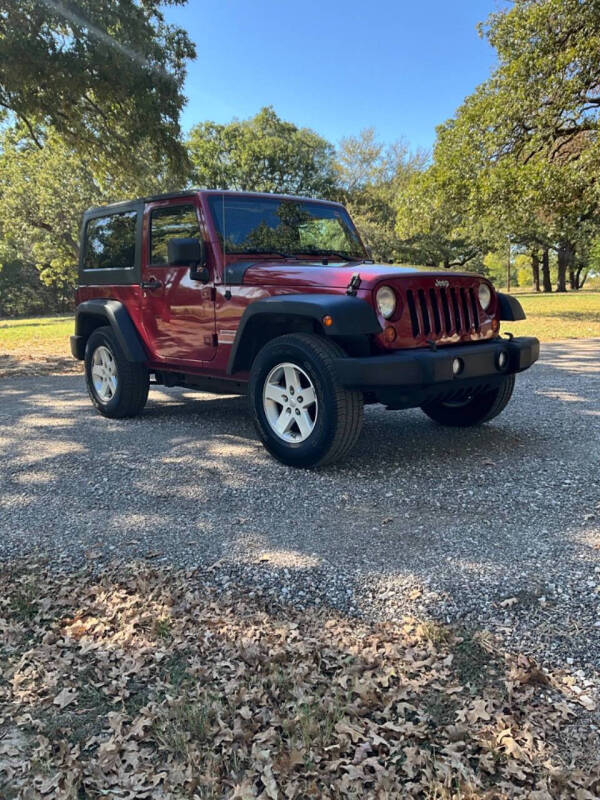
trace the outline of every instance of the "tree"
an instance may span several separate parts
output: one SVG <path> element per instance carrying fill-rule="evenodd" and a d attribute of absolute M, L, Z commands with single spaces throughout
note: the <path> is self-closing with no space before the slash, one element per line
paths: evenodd
<path fill-rule="evenodd" d="M 424 152 L 411 153 L 404 141 L 398 141 L 388 146 L 377 140 L 374 129 L 366 128 L 356 137 L 346 137 L 341 140 L 336 155 L 337 182 L 339 189 L 339 197 L 348 207 L 358 227 L 376 259 L 384 261 L 402 261 L 413 260 L 413 252 L 396 232 L 397 199 L 405 190 L 412 177 L 424 167 L 427 158 Z"/>
<path fill-rule="evenodd" d="M 398 236 L 402 237 L 405 247 L 412 249 L 414 262 L 436 267 L 441 266 L 446 268 L 463 267 L 477 258 L 481 257 L 485 250 L 466 230 L 459 207 L 453 204 L 444 184 L 438 167 L 435 163 L 425 171 L 414 175 L 397 198 L 396 231 Z"/>
<path fill-rule="evenodd" d="M 279 118 L 272 107 L 265 107 L 253 118 L 246 120 L 236 120 L 226 125 L 208 121 L 200 123 L 191 130 L 187 145 L 192 167 L 192 179 L 197 185 L 207 188 L 232 189 L 246 191 L 276 192 L 324 197 L 330 196 L 335 188 L 334 150 L 332 145 L 308 128 L 300 128 Z"/>
<path fill-rule="evenodd" d="M 194 47 L 183 29 L 165 23 L 161 6 L 182 4 L 186 0 L 79 0 L 67 3 L 57 0 L 0 0 L 0 108 L 10 113 L 24 125 L 33 142 L 40 145 L 40 127 L 52 127 L 76 152 L 104 159 L 105 163 L 127 165 L 133 148 L 144 142 L 154 156 L 167 157 L 173 166 L 183 169 L 186 153 L 180 141 L 179 115 L 185 99 L 182 93 L 186 60 L 195 57 Z"/>
<path fill-rule="evenodd" d="M 27 266 L 36 266 L 43 283 L 53 287 L 62 299 L 70 297 L 75 283 L 79 248 L 79 228 L 83 211 L 88 207 L 161 190 L 171 182 L 166 164 L 155 164 L 143 147 L 131 154 L 128 168 L 117 167 L 111 172 L 106 171 L 94 160 L 81 158 L 74 147 L 53 129 L 38 129 L 38 143 L 33 142 L 22 124 L 6 130 L 0 140 L 0 238 L 11 251 L 13 259 Z"/>
<path fill-rule="evenodd" d="M 589 42 L 586 25 L 591 24 L 590 3 L 556 0 L 516 0 L 510 9 L 492 15 L 484 31 L 498 51 L 499 65 L 491 77 L 466 99 L 453 118 L 439 127 L 432 167 L 410 206 L 425 209 L 420 220 L 411 218 L 411 207 L 406 209 L 404 221 L 429 233 L 437 226 L 447 235 L 462 237 L 478 245 L 482 251 L 503 249 L 507 240 L 530 254 L 534 285 L 539 285 L 539 254 L 541 250 L 544 290 L 550 290 L 548 252 L 555 248 L 558 254 L 557 291 L 565 291 L 567 275 L 573 288 L 578 287 L 577 255 L 587 251 L 590 237 L 599 225 L 597 176 L 600 165 L 597 131 L 599 102 L 592 96 L 600 76 L 598 65 L 588 57 Z M 600 29 L 600 10 L 593 12 L 592 43 Z M 430 204 L 418 202 L 424 193 Z"/>
<path fill-rule="evenodd" d="M 577 250 L 587 250 L 591 231 L 597 227 L 599 211 L 596 176 L 600 165 L 598 126 L 600 115 L 600 63 L 596 56 L 600 41 L 600 9 L 597 2 L 582 2 L 578 0 L 515 0 L 511 8 L 491 15 L 482 30 L 497 51 L 499 64 L 490 82 L 496 114 L 493 130 L 496 157 L 510 156 L 522 167 L 535 162 L 543 166 L 549 179 L 544 201 L 552 223 L 552 233 L 558 248 L 557 291 L 566 291 L 566 275 L 570 274 L 572 288 L 577 288 L 576 272 Z"/>
<path fill-rule="evenodd" d="M 531 257 L 525 253 L 518 253 L 514 259 L 514 267 L 516 271 L 517 286 L 522 287 L 531 285 L 532 274 L 531 267 Z"/>
<path fill-rule="evenodd" d="M 59 293 L 41 283 L 39 273 L 34 266 L 18 259 L 13 251 L 4 243 L 0 243 L 0 317 L 7 316 L 17 316 L 27 314 L 42 314 L 51 311 L 64 311 L 67 307 Z"/>
<path fill-rule="evenodd" d="M 582 133 L 597 134 L 598 113 L 600 109 L 600 62 L 596 56 L 600 45 L 600 9 L 594 0 L 514 0 L 511 8 L 491 14 L 481 29 L 497 52 L 499 64 L 492 78 L 492 86 L 501 92 L 503 105 L 508 113 L 497 126 L 504 131 L 498 142 L 504 150 L 516 153 L 526 160 L 536 154 L 562 154 Z"/>

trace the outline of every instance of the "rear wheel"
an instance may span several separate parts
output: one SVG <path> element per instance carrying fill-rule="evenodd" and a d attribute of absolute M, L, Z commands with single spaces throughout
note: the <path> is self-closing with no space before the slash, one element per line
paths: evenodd
<path fill-rule="evenodd" d="M 147 368 L 142 364 L 127 361 L 110 327 L 106 326 L 94 330 L 87 341 L 85 353 L 85 372 L 87 388 L 92 402 L 98 411 L 107 417 L 118 418 L 134 416 L 141 412 L 146 403 L 149 387 L 149 376 Z"/>
<path fill-rule="evenodd" d="M 494 389 L 479 393 L 475 393 L 472 397 L 457 403 L 436 401 L 425 404 L 420 407 L 430 418 L 443 425 L 458 427 L 467 427 L 477 425 L 489 421 L 501 413 L 511 399 L 515 383 L 515 375 L 508 375 L 503 378 L 501 384 Z"/>
<path fill-rule="evenodd" d="M 321 466 L 343 458 L 356 443 L 362 426 L 363 399 L 362 393 L 345 389 L 337 380 L 333 360 L 345 356 L 344 351 L 336 344 L 314 334 L 294 334 L 280 337 L 268 343 L 259 353 L 251 368 L 249 394 L 251 410 L 258 435 L 269 452 L 276 458 L 287 465 L 305 467 Z"/>

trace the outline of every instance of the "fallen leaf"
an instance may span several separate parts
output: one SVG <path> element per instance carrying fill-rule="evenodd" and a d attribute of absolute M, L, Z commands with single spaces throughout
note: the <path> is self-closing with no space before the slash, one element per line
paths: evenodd
<path fill-rule="evenodd" d="M 61 709 L 63 709 L 76 700 L 78 693 L 75 689 L 69 688 L 65 688 L 53 699 L 53 704 L 57 706 Z"/>

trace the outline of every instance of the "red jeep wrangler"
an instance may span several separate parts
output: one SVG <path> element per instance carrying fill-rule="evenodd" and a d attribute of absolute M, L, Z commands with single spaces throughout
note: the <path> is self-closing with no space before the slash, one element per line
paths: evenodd
<path fill-rule="evenodd" d="M 391 410 L 419 407 L 439 424 L 468 427 L 491 419 L 502 411 L 512 395 L 516 373 L 529 368 L 540 355 L 536 338 L 500 338 L 500 320 L 524 319 L 522 308 L 513 297 L 497 293 L 487 280 L 474 274 L 374 265 L 344 207 L 336 203 L 295 197 L 221 191 L 192 190 L 91 209 L 83 218 L 75 334 L 71 339 L 72 354 L 85 362 L 86 385 L 95 408 L 108 417 L 126 417 L 140 413 L 146 402 L 150 380 L 162 385 L 193 387 L 214 393 L 247 394 L 258 435 L 271 454 L 286 464 L 311 468 L 343 458 L 359 437 L 364 403 L 381 403 Z"/>

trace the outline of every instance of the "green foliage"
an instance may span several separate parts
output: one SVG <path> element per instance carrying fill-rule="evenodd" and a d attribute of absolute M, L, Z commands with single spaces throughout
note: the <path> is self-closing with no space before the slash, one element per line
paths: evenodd
<path fill-rule="evenodd" d="M 514 259 L 514 268 L 516 283 L 519 287 L 527 286 L 531 286 L 533 282 L 531 262 L 531 259 L 529 255 L 522 253 L 516 255 Z"/>
<path fill-rule="evenodd" d="M 0 247 L 0 317 L 12 317 L 32 313 L 39 314 L 62 310 L 70 307 L 71 298 L 66 299 L 55 289 L 41 284 L 39 273 L 34 267 L 17 259 L 4 247 Z"/>
<path fill-rule="evenodd" d="M 586 253 L 590 238 L 598 229 L 599 217 L 597 175 L 600 165 L 598 130 L 600 63 L 593 53 L 600 40 L 600 10 L 597 4 L 572 0 L 515 0 L 511 6 L 491 15 L 483 31 L 498 52 L 498 66 L 490 78 L 462 103 L 454 118 L 439 127 L 431 169 L 415 178 L 399 206 L 398 229 L 403 235 L 456 244 L 469 251 L 490 252 L 504 247 L 507 240 L 528 250 L 555 247 L 560 251 L 559 276 L 576 263 L 575 253 Z"/>
<path fill-rule="evenodd" d="M 483 257 L 484 273 L 498 287 L 506 286 L 507 280 L 508 251 L 505 247 L 504 251 L 498 250 L 489 252 Z M 516 283 L 516 274 L 511 260 L 511 267 L 510 271 L 511 283 Z"/>
<path fill-rule="evenodd" d="M 424 171 L 415 173 L 397 200 L 396 232 L 414 252 L 414 262 L 430 266 L 463 267 L 481 254 L 481 248 L 463 230 L 462 219 L 458 207 L 453 204 L 442 184 L 439 168 L 435 163 Z"/>
<path fill-rule="evenodd" d="M 130 157 L 127 171 L 116 166 L 113 173 L 105 172 L 97 162 L 80 158 L 76 150 L 53 129 L 45 129 L 34 144 L 23 125 L 5 130 L 0 140 L 0 237 L 13 254 L 13 259 L 28 267 L 35 266 L 39 272 L 42 283 L 53 288 L 60 298 L 70 297 L 75 283 L 78 254 L 78 239 L 82 213 L 88 207 L 159 190 L 169 183 L 168 171 L 153 162 L 143 147 Z M 34 304 L 20 311 L 34 313 L 38 310 Z"/>
<path fill-rule="evenodd" d="M 266 107 L 250 120 L 237 120 L 225 125 L 208 121 L 200 123 L 191 130 L 187 145 L 192 167 L 192 180 L 201 187 L 268 192 L 277 192 L 322 197 L 331 196 L 335 186 L 334 151 L 333 146 L 310 129 L 301 128 L 278 117 L 272 107 Z"/>
<path fill-rule="evenodd" d="M 181 170 L 185 164 L 185 151 L 180 141 L 179 115 L 185 100 L 182 93 L 186 60 L 195 57 L 195 49 L 184 30 L 165 23 L 161 7 L 182 4 L 186 0 L 79 0 L 65 4 L 59 0 L 0 0 L 0 107 L 12 113 L 27 129 L 33 141 L 40 141 L 40 127 L 50 126 L 80 154 L 103 160 L 105 169 L 109 163 L 127 165 L 133 148 L 145 141 L 155 157 L 166 157 Z"/>
<path fill-rule="evenodd" d="M 374 129 L 366 128 L 356 137 L 347 137 L 341 140 L 337 153 L 336 164 L 339 196 L 349 209 L 357 226 L 371 250 L 374 258 L 381 261 L 414 261 L 414 250 L 405 243 L 396 230 L 396 206 L 398 198 L 404 194 L 411 180 L 423 167 L 427 159 L 426 154 L 421 151 L 412 154 L 404 142 L 398 141 L 388 146 L 377 140 Z"/>
<path fill-rule="evenodd" d="M 591 274 L 590 277 L 593 278 L 600 275 L 600 233 L 591 239 L 588 254 L 588 262 Z"/>
<path fill-rule="evenodd" d="M 524 159 L 536 153 L 577 157 L 577 148 L 570 152 L 570 146 L 584 133 L 596 139 L 599 103 L 598 88 L 600 84 L 600 62 L 596 56 L 600 47 L 600 10 L 596 1 L 568 0 L 515 0 L 509 10 L 492 13 L 482 30 L 498 53 L 499 65 L 490 82 L 500 100 L 506 115 L 498 123 L 500 145 Z"/>

